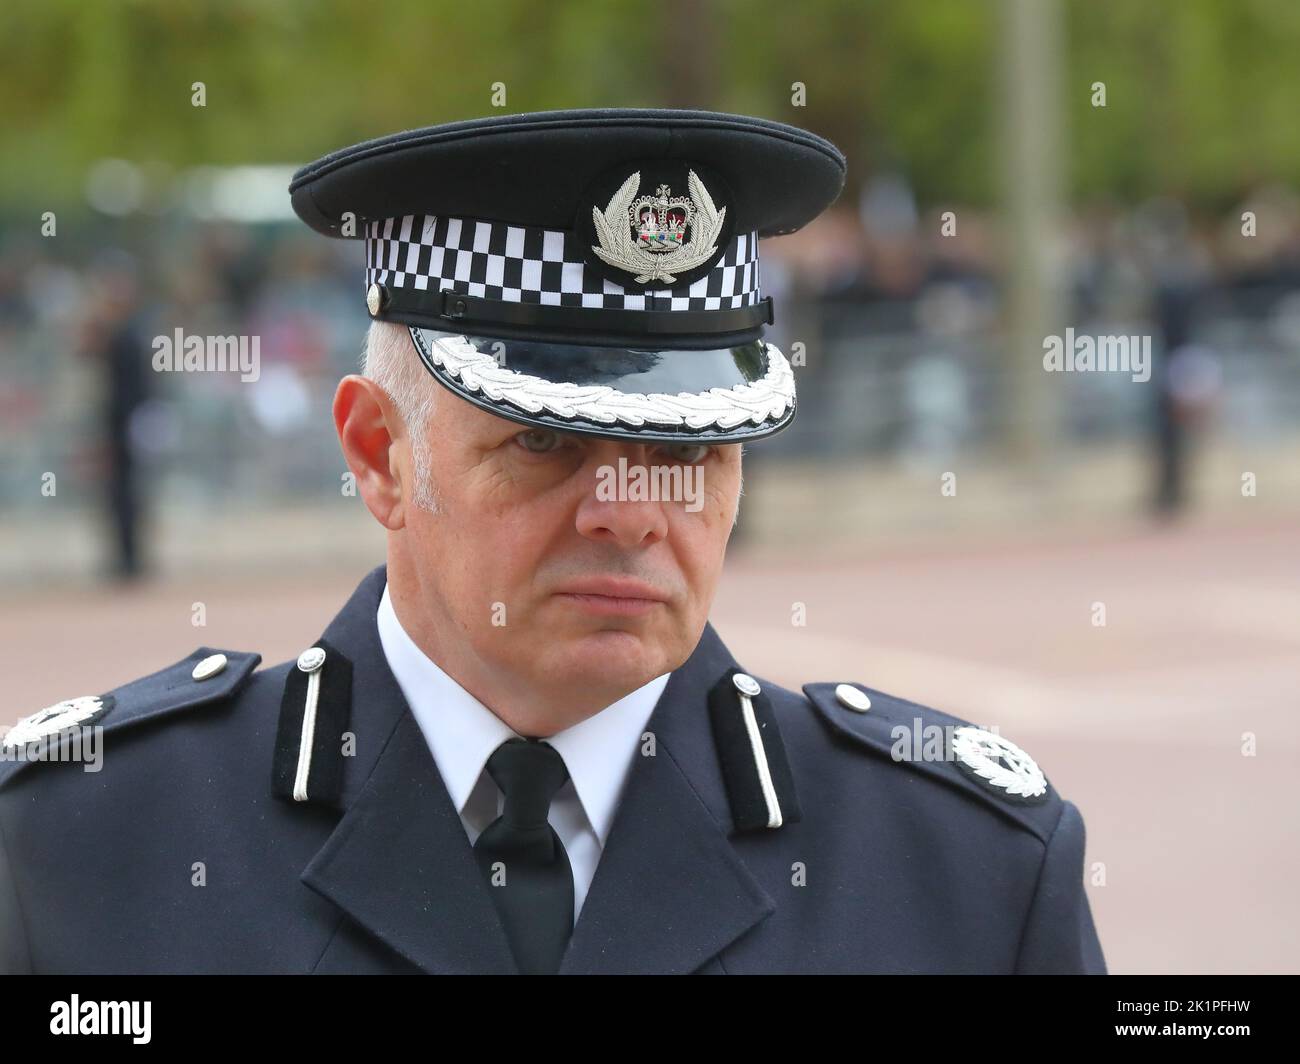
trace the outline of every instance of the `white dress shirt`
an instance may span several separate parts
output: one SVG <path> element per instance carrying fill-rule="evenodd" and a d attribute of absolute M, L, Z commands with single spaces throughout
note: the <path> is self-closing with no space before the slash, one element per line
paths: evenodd
<path fill-rule="evenodd" d="M 497 746 L 518 734 L 450 677 L 415 644 L 398 620 L 386 585 L 377 613 L 379 636 L 387 661 L 420 727 L 471 843 L 502 812 L 503 796 L 485 766 Z M 566 849 L 573 873 L 576 925 L 649 717 L 667 685 L 669 674 L 661 675 L 598 713 L 546 739 L 564 759 L 570 778 L 552 800 L 548 819 Z"/>

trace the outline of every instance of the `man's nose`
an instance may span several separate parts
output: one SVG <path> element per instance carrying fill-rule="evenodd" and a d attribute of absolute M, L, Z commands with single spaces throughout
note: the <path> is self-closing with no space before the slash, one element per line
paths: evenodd
<path fill-rule="evenodd" d="M 620 547 L 631 548 L 646 546 L 666 537 L 668 530 L 667 502 L 654 498 L 658 494 L 648 490 L 654 479 L 654 468 L 643 458 L 634 458 L 624 455 L 622 463 L 616 457 L 606 464 L 594 466 L 577 511 L 576 526 L 581 535 L 591 539 L 617 543 Z"/>

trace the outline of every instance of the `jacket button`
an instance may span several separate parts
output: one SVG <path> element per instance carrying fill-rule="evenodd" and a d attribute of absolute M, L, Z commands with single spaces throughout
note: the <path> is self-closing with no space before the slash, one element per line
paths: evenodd
<path fill-rule="evenodd" d="M 313 646 L 301 654 L 297 661 L 297 668 L 304 673 L 310 674 L 319 670 L 324 664 L 326 657 L 326 652 L 321 647 Z"/>
<path fill-rule="evenodd" d="M 848 684 L 839 684 L 835 689 L 835 695 L 842 705 L 855 711 L 865 713 L 871 708 L 870 698 L 858 688 Z"/>
<path fill-rule="evenodd" d="M 228 660 L 226 655 L 219 653 L 204 658 L 196 664 L 192 672 L 192 678 L 196 681 L 203 681 L 219 675 L 227 666 Z"/>

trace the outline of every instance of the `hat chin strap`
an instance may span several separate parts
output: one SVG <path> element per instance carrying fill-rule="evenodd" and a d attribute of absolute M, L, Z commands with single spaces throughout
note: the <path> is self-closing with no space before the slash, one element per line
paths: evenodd
<path fill-rule="evenodd" d="M 514 371 L 500 365 L 495 357 L 479 350 L 464 337 L 427 338 L 418 327 L 408 327 L 418 352 L 427 365 L 440 367 L 467 389 L 496 402 L 506 402 L 530 414 L 546 413 L 564 419 L 579 418 L 600 424 L 638 427 L 658 425 L 696 429 L 733 429 L 749 421 L 757 425 L 768 419 L 780 419 L 795 403 L 794 373 L 782 352 L 774 344 L 763 342 L 769 368 L 761 379 L 729 388 L 713 388 L 701 393 L 626 393 L 605 385 L 578 385 L 571 382 L 556 382 Z"/>

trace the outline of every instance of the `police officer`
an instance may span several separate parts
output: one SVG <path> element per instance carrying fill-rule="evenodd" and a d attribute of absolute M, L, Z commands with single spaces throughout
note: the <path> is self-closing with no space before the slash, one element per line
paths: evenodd
<path fill-rule="evenodd" d="M 365 373 L 340 382 L 332 411 L 343 452 L 367 508 L 387 531 L 387 557 L 297 659 L 259 670 L 260 654 L 210 647 L 109 693 L 72 699 L 27 718 L 7 735 L 0 770 L 0 970 L 20 972 L 424 972 L 428 973 L 1105 972 L 1082 881 L 1084 823 L 1025 752 L 1000 736 L 856 683 L 812 683 L 786 691 L 736 660 L 706 619 L 739 501 L 742 443 L 781 432 L 795 415 L 795 380 L 785 355 L 762 337 L 774 310 L 760 288 L 759 239 L 797 231 L 840 194 L 846 161 L 831 143 L 799 128 L 754 118 L 694 111 L 592 110 L 503 116 L 407 132 L 338 151 L 300 170 L 289 187 L 298 216 L 324 235 L 364 239 L 370 332 Z M 919 722 L 943 740 L 899 750 L 898 731 Z M 52 762 L 103 737 L 97 766 Z"/>

